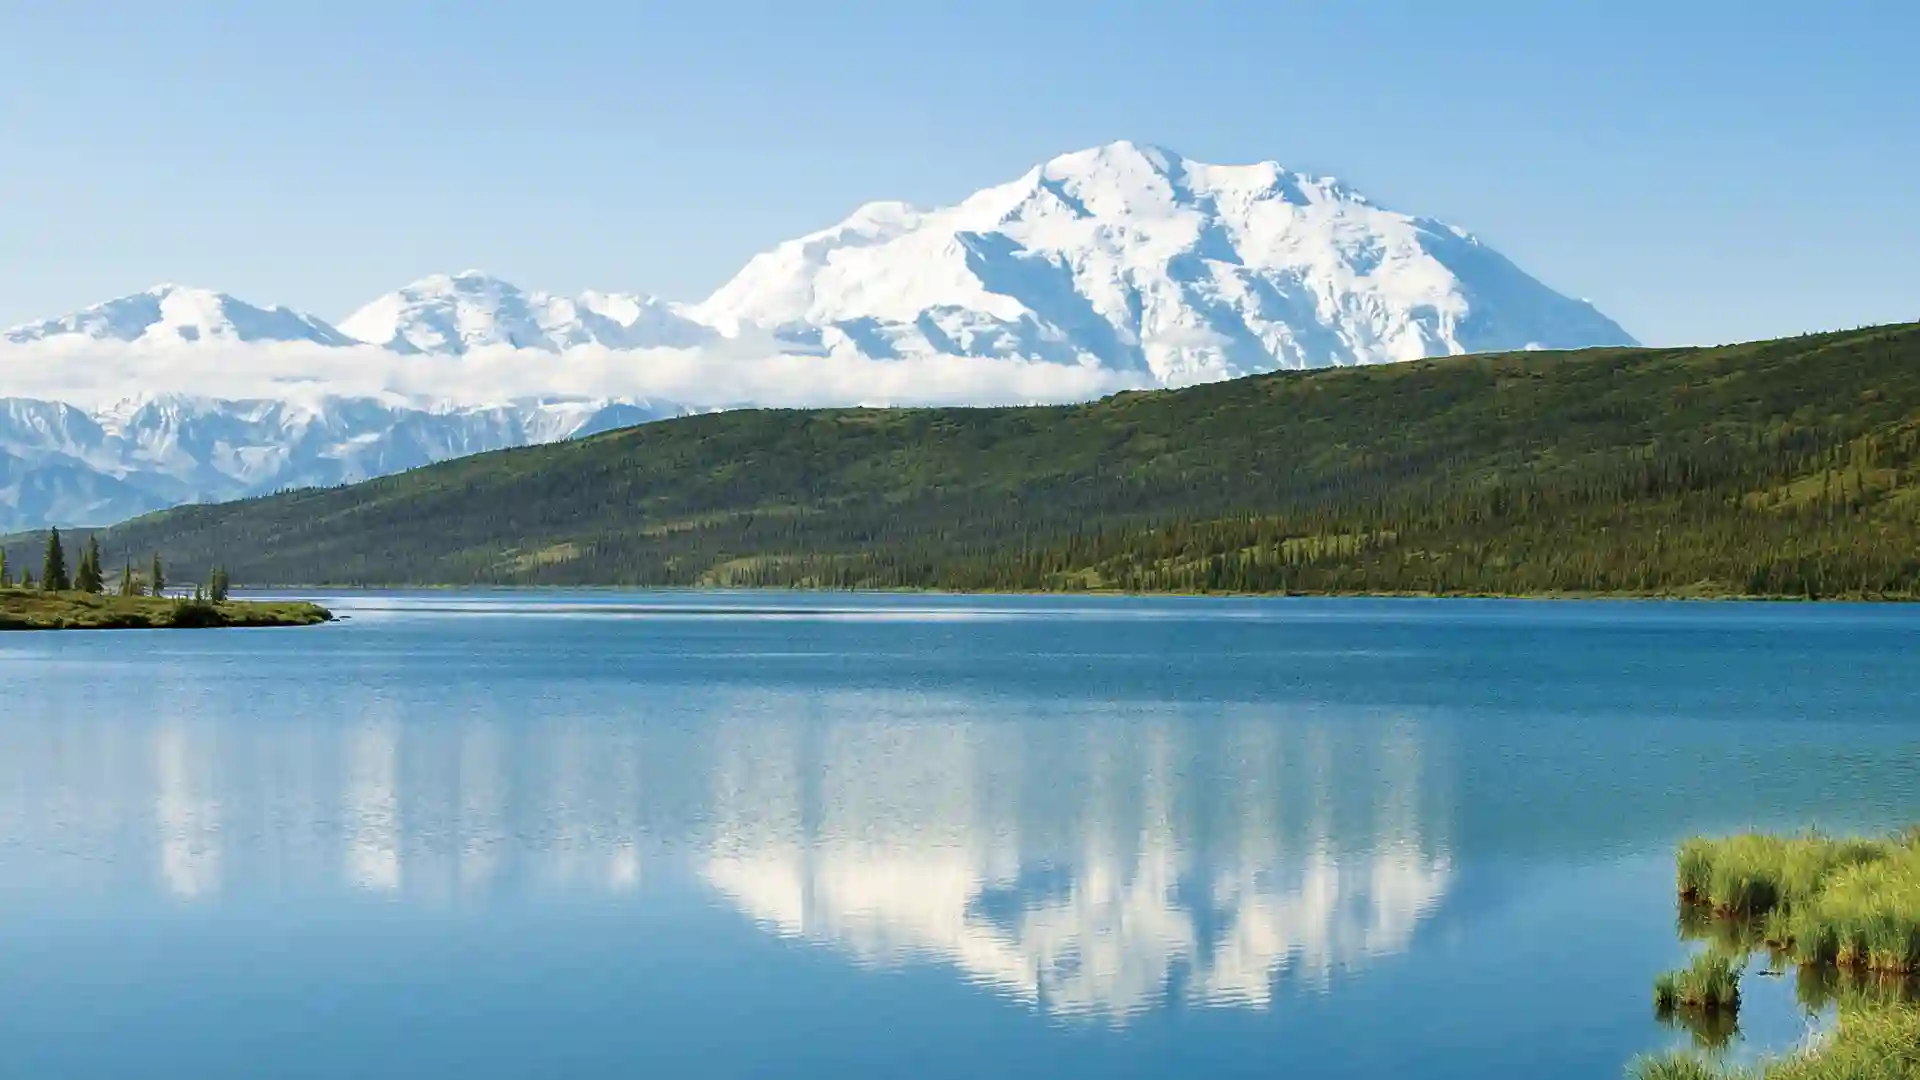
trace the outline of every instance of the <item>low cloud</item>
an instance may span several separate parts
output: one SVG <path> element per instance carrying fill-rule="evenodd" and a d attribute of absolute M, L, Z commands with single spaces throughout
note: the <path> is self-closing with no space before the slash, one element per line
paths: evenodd
<path fill-rule="evenodd" d="M 781 406 L 1020 404 L 1086 400 L 1142 385 L 1139 377 L 1096 366 L 944 355 L 881 361 L 853 354 L 800 355 L 733 346 L 625 351 L 581 347 L 560 354 L 490 347 L 461 356 L 401 356 L 376 348 L 332 348 L 301 344 L 202 344 L 168 347 L 110 342 L 45 342 L 0 346 L 0 395 L 65 401 L 88 408 L 166 392 L 223 398 L 297 398 L 325 395 L 373 396 L 472 405 L 531 399 L 580 398 L 642 399 L 706 408 L 751 404 Z"/>

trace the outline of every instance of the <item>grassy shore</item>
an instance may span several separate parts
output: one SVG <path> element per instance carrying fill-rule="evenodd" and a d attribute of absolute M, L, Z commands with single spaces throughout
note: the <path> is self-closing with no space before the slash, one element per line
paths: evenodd
<path fill-rule="evenodd" d="M 0 630 L 133 629 L 300 626 L 329 622 L 334 616 L 319 605 L 296 601 L 280 602 L 230 601 L 218 604 L 173 598 L 104 596 L 80 592 L 47 592 L 25 589 L 0 589 Z"/>
<path fill-rule="evenodd" d="M 1837 1026 L 1823 1038 L 1798 1051 L 1747 1069 L 1729 1069 L 1692 1054 L 1677 1054 L 1637 1061 L 1630 1074 L 1638 1080 L 1912 1080 L 1920 1075 L 1920 1009 L 1911 1005 L 1841 1013 Z"/>
<path fill-rule="evenodd" d="M 1920 1008 L 1910 992 L 1920 968 L 1920 828 L 1896 836 L 1871 839 L 1751 834 L 1689 840 L 1680 847 L 1676 862 L 1683 931 L 1707 940 L 1707 948 L 1688 969 L 1661 976 L 1656 983 L 1656 1006 L 1665 1013 L 1687 1008 L 1730 1015 L 1739 1008 L 1738 977 L 1748 955 L 1760 949 L 1801 966 L 1801 985 L 1828 988 L 1816 998 L 1838 1008 L 1835 1029 L 1799 1052 L 1743 1070 L 1729 1069 L 1694 1054 L 1680 1053 L 1638 1060 L 1630 1073 L 1642 1080 L 1920 1080 Z"/>
<path fill-rule="evenodd" d="M 1678 856 L 1678 888 L 1682 902 L 1708 906 L 1715 916 L 1752 928 L 1760 943 L 1784 952 L 1797 962 L 1896 975 L 1920 973 L 1920 829 L 1888 839 L 1837 839 L 1816 835 L 1785 837 L 1750 834 L 1718 839 L 1694 839 L 1683 845 Z"/>

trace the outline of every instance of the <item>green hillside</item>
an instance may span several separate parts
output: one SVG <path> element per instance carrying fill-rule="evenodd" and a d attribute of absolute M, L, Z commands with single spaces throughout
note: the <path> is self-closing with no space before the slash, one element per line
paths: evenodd
<path fill-rule="evenodd" d="M 1709 349 L 1633 349 L 1450 358 L 1402 365 L 1269 375 L 1178 391 L 1128 394 L 1073 408 L 738 411 L 651 424 L 572 443 L 487 454 L 358 485 L 154 514 L 102 534 L 111 561 L 158 550 L 186 581 L 218 560 L 243 584 L 681 584 L 1064 589 L 1912 596 L 1920 581 L 1920 325 L 1903 325 Z"/>

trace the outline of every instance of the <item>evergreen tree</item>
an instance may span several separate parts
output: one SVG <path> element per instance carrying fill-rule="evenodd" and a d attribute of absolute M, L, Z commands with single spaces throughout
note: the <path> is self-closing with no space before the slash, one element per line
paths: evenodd
<path fill-rule="evenodd" d="M 77 590 L 92 594 L 98 594 L 104 591 L 104 584 L 101 557 L 97 536 L 90 536 L 82 555 L 75 575 L 74 586 Z"/>
<path fill-rule="evenodd" d="M 160 556 L 156 552 L 152 557 L 147 586 L 149 593 L 157 598 L 165 595 L 166 581 Z"/>
<path fill-rule="evenodd" d="M 57 528 L 51 528 L 49 531 L 42 572 L 40 580 L 42 588 L 49 591 L 62 591 L 71 590 L 73 584 L 69 576 L 64 548 Z"/>
<path fill-rule="evenodd" d="M 11 576 L 6 555 L 4 549 L 0 549 L 0 588 L 6 588 L 11 586 Z"/>
<path fill-rule="evenodd" d="M 21 576 L 20 587 L 23 589 L 32 589 L 35 584 L 31 571 L 27 570 L 23 570 Z"/>
<path fill-rule="evenodd" d="M 228 602 L 230 587 L 230 581 L 227 571 L 222 567 L 216 567 L 211 573 L 207 592 L 208 598 L 212 603 L 219 604 Z"/>
<path fill-rule="evenodd" d="M 130 559 L 125 563 L 119 586 L 118 595 L 122 597 L 135 597 L 141 595 L 140 584 L 134 576 Z"/>

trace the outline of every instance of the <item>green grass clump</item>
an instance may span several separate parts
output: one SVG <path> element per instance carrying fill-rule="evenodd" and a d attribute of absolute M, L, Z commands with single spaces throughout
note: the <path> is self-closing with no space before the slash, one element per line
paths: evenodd
<path fill-rule="evenodd" d="M 1713 1014 L 1737 1012 L 1740 1000 L 1739 981 L 1743 966 L 1720 951 L 1707 951 L 1696 956 L 1689 966 L 1660 976 L 1655 982 L 1655 1002 L 1657 1010 L 1664 1014 L 1682 1010 Z"/>
<path fill-rule="evenodd" d="M 1800 962 L 1888 973 L 1920 973 L 1920 830 L 1911 829 L 1888 839 L 1835 839 L 1815 834 L 1792 837 L 1745 834 L 1719 839 L 1691 839 L 1682 845 L 1676 859 L 1677 884 L 1682 901 L 1682 929 L 1688 936 L 1738 939 L 1784 951 Z M 1722 933 L 1710 936 L 1700 927 L 1702 909 L 1710 910 Z"/>
<path fill-rule="evenodd" d="M 1814 833 L 1793 837 L 1748 833 L 1719 839 L 1693 838 L 1682 844 L 1677 859 L 1677 884 L 1682 900 L 1709 905 L 1719 916 L 1759 920 L 1775 909 L 1792 909 L 1820 895 L 1830 877 L 1842 870 L 1883 859 L 1903 849 L 1897 840 L 1834 839 Z"/>
<path fill-rule="evenodd" d="M 1837 873 L 1818 895 L 1794 907 L 1786 918 L 1793 954 L 1804 962 L 1884 973 L 1909 973 L 1920 971 L 1920 849 L 1902 848 L 1883 860 L 1851 866 Z"/>
<path fill-rule="evenodd" d="M 1628 1070 L 1638 1080 L 1920 1080 L 1920 1008 L 1915 1005 L 1920 959 L 1920 826 L 1883 840 L 1833 839 L 1815 834 L 1787 837 L 1746 834 L 1720 839 L 1690 839 L 1680 847 L 1676 860 L 1681 936 L 1712 943 L 1687 968 L 1662 975 L 1655 983 L 1656 1004 L 1663 1018 L 1676 1018 L 1695 1033 L 1696 1043 L 1712 1047 L 1739 1005 L 1740 959 L 1763 946 L 1800 963 L 1798 995 L 1810 1009 L 1837 1007 L 1840 1022 L 1832 1032 L 1803 1050 L 1750 1069 L 1732 1069 L 1690 1052 L 1639 1059 Z"/>
<path fill-rule="evenodd" d="M 1639 1059 L 1629 1067 L 1629 1075 L 1636 1080 L 1722 1080 L 1729 1075 L 1693 1053 L 1673 1053 Z"/>
<path fill-rule="evenodd" d="M 1731 1068 L 1711 1063 L 1694 1053 L 1678 1053 L 1642 1058 L 1629 1066 L 1629 1075 L 1637 1080 L 1920 1080 L 1920 1009 L 1905 1006 L 1843 1012 L 1834 1031 L 1804 1049 L 1749 1069 Z"/>

